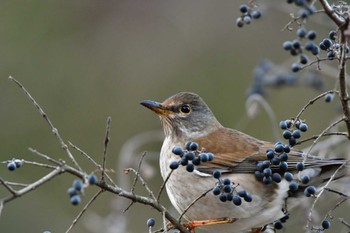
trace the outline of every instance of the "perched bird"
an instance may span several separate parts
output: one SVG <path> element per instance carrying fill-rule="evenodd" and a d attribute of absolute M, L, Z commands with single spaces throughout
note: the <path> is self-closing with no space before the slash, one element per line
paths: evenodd
<path fill-rule="evenodd" d="M 260 178 L 256 174 L 263 161 L 267 161 L 267 151 L 275 148 L 275 144 L 259 140 L 253 137 L 233 129 L 227 128 L 221 125 L 205 102 L 196 93 L 182 92 L 170 97 L 161 103 L 149 100 L 142 101 L 141 104 L 155 112 L 160 118 L 164 130 L 165 136 L 160 155 L 160 169 L 163 180 L 167 177 L 171 170 L 170 166 L 171 162 L 180 158 L 171 151 L 176 146 L 183 146 L 190 141 L 198 143 L 198 148 L 214 154 L 214 159 L 204 163 L 197 164 L 193 172 L 187 172 L 185 166 L 181 166 L 172 173 L 166 184 L 166 189 L 171 202 L 179 213 L 185 212 L 184 217 L 189 221 L 203 221 L 203 225 L 198 227 L 208 232 L 225 233 L 245 232 L 254 229 L 261 229 L 266 225 L 283 218 L 288 210 L 301 202 L 297 198 L 305 197 L 304 190 L 309 185 L 318 186 L 328 180 L 337 168 L 347 161 L 334 159 L 330 160 L 308 156 L 306 160 L 300 151 L 288 151 L 287 167 L 282 171 L 278 163 L 271 164 L 266 171 L 275 173 L 282 179 L 270 182 L 266 182 Z M 219 171 L 222 179 L 228 178 L 234 184 L 240 184 L 233 189 L 244 190 L 251 195 L 251 199 L 235 205 L 219 198 L 207 190 L 217 185 L 218 179 L 213 177 L 213 171 Z M 286 172 L 294 174 L 293 178 L 299 185 L 291 192 L 291 182 L 282 177 Z M 267 175 L 260 168 L 260 176 L 272 177 Z M 311 180 L 301 181 L 301 176 L 307 176 Z M 344 175 L 339 173 L 334 178 L 338 178 Z M 297 168 L 297 164 L 301 164 L 302 168 Z"/>

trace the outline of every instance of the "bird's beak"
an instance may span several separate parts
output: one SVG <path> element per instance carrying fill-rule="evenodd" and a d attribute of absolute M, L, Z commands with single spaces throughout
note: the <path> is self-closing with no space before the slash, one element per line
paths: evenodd
<path fill-rule="evenodd" d="M 140 104 L 148 108 L 153 111 L 159 115 L 167 115 L 169 114 L 169 110 L 166 108 L 160 103 L 155 101 L 149 100 L 145 100 L 140 103 Z"/>

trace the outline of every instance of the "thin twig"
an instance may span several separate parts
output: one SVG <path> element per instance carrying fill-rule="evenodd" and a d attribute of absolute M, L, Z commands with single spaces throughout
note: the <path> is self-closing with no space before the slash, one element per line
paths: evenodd
<path fill-rule="evenodd" d="M 162 193 L 165 188 L 166 184 L 168 181 L 174 170 L 171 170 L 162 184 L 158 193 L 157 196 L 156 200 L 159 201 L 160 197 Z"/>
<path fill-rule="evenodd" d="M 110 135 L 111 123 L 111 117 L 108 117 L 107 120 L 106 133 L 104 143 L 103 157 L 102 166 L 102 172 L 101 179 L 103 182 L 105 178 L 105 174 L 107 153 L 108 144 L 110 140 L 109 133 Z"/>
<path fill-rule="evenodd" d="M 343 224 L 349 228 L 350 228 L 350 224 L 343 219 L 344 218 L 339 218 L 339 221 Z"/>
<path fill-rule="evenodd" d="M 204 192 L 190 203 L 186 208 L 181 214 L 178 219 L 178 220 L 180 223 L 182 218 L 191 207 L 208 193 L 213 189 L 211 188 L 209 189 L 208 190 Z"/>
<path fill-rule="evenodd" d="M 43 117 L 50 127 L 53 134 L 55 135 L 59 142 L 62 148 L 67 154 L 68 156 L 76 167 L 81 171 L 82 170 L 81 168 L 68 148 L 68 147 L 64 142 L 64 141 L 60 135 L 57 128 L 53 125 L 51 121 L 47 115 L 43 110 L 41 107 L 31 95 L 21 83 L 14 78 L 10 76 L 9 79 L 15 83 L 20 87 L 27 97 L 32 103 L 36 108 L 41 116 Z"/>
<path fill-rule="evenodd" d="M 24 163 L 27 164 L 28 164 L 40 167 L 51 168 L 49 169 L 54 169 L 58 166 L 55 166 L 47 164 L 39 163 L 37 162 L 24 160 Z"/>
<path fill-rule="evenodd" d="M 10 186 L 9 186 L 5 180 L 1 177 L 0 178 L 0 183 L 2 183 L 5 188 L 13 195 L 16 195 L 16 191 Z"/>
<path fill-rule="evenodd" d="M 147 191 L 151 196 L 154 200 L 157 200 L 152 191 L 148 186 L 144 179 L 143 178 L 139 173 L 139 172 L 132 168 L 129 168 L 124 171 L 132 171 L 137 177 L 138 175 L 138 178 Z M 133 188 L 131 192 L 134 193 L 134 189 Z M 134 183 L 136 184 L 135 181 Z"/>
<path fill-rule="evenodd" d="M 38 151 L 34 149 L 29 147 L 28 150 L 32 153 L 41 157 L 55 164 L 60 166 L 61 164 L 62 166 L 62 163 L 54 159 L 49 156 Z"/>
<path fill-rule="evenodd" d="M 349 135 L 345 132 L 329 132 L 331 133 L 326 133 L 321 137 L 330 136 L 343 136 L 347 137 Z M 317 139 L 320 136 L 318 135 L 314 135 L 310 137 L 302 140 L 297 141 L 296 145 L 297 145 L 313 140 Z"/>
<path fill-rule="evenodd" d="M 323 188 L 327 191 L 332 192 L 344 197 L 348 198 L 350 197 L 342 192 L 337 191 L 333 189 L 327 187 Z"/>
<path fill-rule="evenodd" d="M 96 199 L 102 192 L 104 192 L 103 188 L 102 190 L 101 188 L 90 200 L 79 213 L 65 233 L 68 233 L 74 226 L 81 217 L 85 212 L 88 208 Z"/>
<path fill-rule="evenodd" d="M 135 187 L 140 176 L 140 174 L 139 174 L 142 163 L 146 155 L 146 153 L 145 151 L 142 155 L 140 160 L 139 163 L 138 167 L 136 171 L 134 171 L 135 175 L 135 177 L 132 185 L 131 192 L 134 193 Z M 145 182 L 142 182 L 145 187 L 146 187 L 146 188 L 148 192 L 148 187 Z"/>

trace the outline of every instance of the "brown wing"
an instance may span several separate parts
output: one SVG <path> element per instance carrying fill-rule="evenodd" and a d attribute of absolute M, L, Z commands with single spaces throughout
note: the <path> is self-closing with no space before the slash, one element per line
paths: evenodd
<path fill-rule="evenodd" d="M 222 128 L 206 136 L 194 139 L 199 145 L 200 148 L 204 148 L 208 152 L 212 152 L 215 156 L 213 161 L 204 163 L 197 167 L 199 171 L 211 174 L 214 170 L 219 169 L 223 172 L 236 173 L 254 173 L 256 170 L 256 166 L 259 161 L 267 160 L 266 153 L 266 149 L 274 148 L 274 144 L 269 142 L 261 141 L 251 136 L 235 130 L 227 128 Z M 345 161 L 342 160 L 328 159 L 321 159 L 310 155 L 305 162 L 305 167 L 333 167 L 334 164 L 336 168 Z M 304 160 L 302 152 L 296 151 L 291 151 L 288 155 L 288 171 L 296 171 L 296 164 Z M 278 171 L 279 170 L 278 166 L 271 166 L 272 169 Z"/>

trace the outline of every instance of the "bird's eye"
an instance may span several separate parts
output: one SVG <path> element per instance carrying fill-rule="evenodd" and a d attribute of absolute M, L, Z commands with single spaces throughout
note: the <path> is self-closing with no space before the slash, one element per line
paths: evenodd
<path fill-rule="evenodd" d="M 180 112 L 184 114 L 189 114 L 191 111 L 191 107 L 189 105 L 185 104 L 186 105 L 182 105 L 179 109 Z"/>

